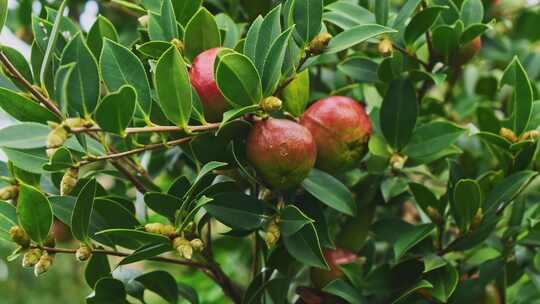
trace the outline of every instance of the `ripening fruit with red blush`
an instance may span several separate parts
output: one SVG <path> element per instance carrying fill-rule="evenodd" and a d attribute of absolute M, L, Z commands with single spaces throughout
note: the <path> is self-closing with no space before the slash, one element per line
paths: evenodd
<path fill-rule="evenodd" d="M 283 119 L 269 118 L 256 122 L 248 136 L 246 150 L 247 158 L 257 171 L 268 186 L 275 189 L 288 189 L 298 185 L 306 178 L 309 172 L 314 166 L 317 154 L 317 150 L 315 142 L 309 130 L 297 123 L 289 120 Z"/>
<path fill-rule="evenodd" d="M 462 46 L 458 52 L 457 59 L 457 63 L 458 65 L 462 65 L 468 62 L 477 55 L 480 51 L 482 44 L 482 42 L 481 37 L 476 37 L 476 38 L 469 42 L 463 46 Z"/>
<path fill-rule="evenodd" d="M 358 260 L 358 256 L 354 253 L 345 249 L 339 247 L 333 250 L 331 249 L 326 249 L 324 252 L 324 256 L 331 270 L 327 270 L 316 268 L 312 268 L 310 273 L 312 282 L 316 288 L 322 288 L 330 282 L 343 276 L 344 275 L 341 269 L 340 270 L 340 265 L 350 264 L 355 262 Z"/>
<path fill-rule="evenodd" d="M 372 131 L 372 126 L 369 118 L 362 105 L 350 98 L 339 96 L 333 96 L 320 100 L 311 105 L 304 113 L 299 122 L 304 126 L 309 129 L 316 141 L 318 154 L 316 166 L 325 171 L 332 173 L 351 168 L 361 160 L 365 155 L 367 151 L 367 144 Z"/>
<path fill-rule="evenodd" d="M 210 122 L 218 122 L 222 120 L 223 113 L 228 109 L 229 105 L 216 84 L 214 73 L 214 63 L 220 48 L 213 48 L 203 52 L 194 58 L 193 63 L 189 72 L 190 80 L 198 95 L 202 104 L 204 111 L 205 119 Z"/>

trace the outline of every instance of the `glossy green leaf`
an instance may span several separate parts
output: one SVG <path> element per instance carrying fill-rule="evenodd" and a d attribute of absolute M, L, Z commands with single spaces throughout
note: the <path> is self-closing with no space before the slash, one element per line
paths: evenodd
<path fill-rule="evenodd" d="M 261 79 L 264 96 L 272 96 L 279 83 L 281 76 L 281 72 L 287 48 L 291 35 L 293 28 L 289 28 L 289 29 L 281 34 L 275 41 L 272 45 L 265 61 L 262 75 Z"/>
<path fill-rule="evenodd" d="M 455 267 L 449 264 L 448 263 L 445 267 L 439 268 L 428 273 L 427 272 L 426 279 L 434 286 L 429 291 L 432 296 L 441 302 L 446 303 L 455 290 L 458 284 L 459 278 L 459 274 Z"/>
<path fill-rule="evenodd" d="M 390 7 L 390 1 L 388 0 L 379 0 L 381 1 L 376 1 L 375 6 L 375 12 L 376 22 L 381 25 L 385 26 L 387 25 Z"/>
<path fill-rule="evenodd" d="M 227 193 L 220 193 L 214 196 L 213 197 L 213 201 L 205 206 L 205 209 L 215 218 L 224 224 L 230 227 L 245 230 L 252 230 L 260 228 L 269 217 L 268 213 L 268 209 L 263 202 L 254 197 L 238 192 L 229 192 Z"/>
<path fill-rule="evenodd" d="M 382 132 L 388 143 L 394 148 L 399 150 L 408 144 L 413 132 L 415 126 L 418 113 L 418 107 L 416 93 L 413 84 L 408 79 L 398 79 L 391 82 L 381 106 L 379 119 L 380 119 Z"/>
<path fill-rule="evenodd" d="M 223 43 L 224 48 L 234 48 L 237 44 L 241 37 L 241 29 L 238 24 L 236 24 L 234 20 L 226 14 L 221 13 L 215 16 L 216 21 L 220 30 L 225 32 L 223 39 L 222 37 Z"/>
<path fill-rule="evenodd" d="M 119 262 L 118 266 L 125 265 L 148 259 L 159 255 L 169 251 L 172 251 L 173 249 L 170 243 L 159 243 L 157 244 L 151 244 L 140 247 L 128 256 Z"/>
<path fill-rule="evenodd" d="M 464 231 L 468 229 L 478 210 L 482 207 L 483 195 L 479 185 L 477 181 L 468 179 L 461 180 L 455 185 L 453 194 L 454 198 L 452 204 L 454 217 L 459 228 Z"/>
<path fill-rule="evenodd" d="M 148 33 L 151 41 L 152 40 L 171 41 L 172 39 L 179 38 L 178 32 L 178 28 L 173 7 L 171 0 L 163 0 L 161 3 L 160 13 L 149 12 Z"/>
<path fill-rule="evenodd" d="M 414 158 L 418 158 L 438 153 L 440 151 L 452 145 L 466 130 L 452 123 L 445 121 L 434 121 L 429 123 L 421 125 L 415 129 L 410 141 L 403 150 L 403 153 L 408 156 Z"/>
<path fill-rule="evenodd" d="M 0 49 L 14 67 L 22 76 L 26 80 L 31 83 L 34 83 L 34 80 L 31 69 L 28 62 L 24 56 L 20 52 L 13 48 L 6 46 L 1 46 Z M 13 83 L 20 89 L 24 91 L 26 90 L 26 87 L 17 80 L 13 79 Z M 0 6 L 0 14 L 2 13 Z M 1 14 L 0 17 L 1 20 Z"/>
<path fill-rule="evenodd" d="M 459 45 L 459 38 L 458 34 L 455 29 L 451 27 L 446 25 L 436 27 L 433 31 L 432 36 L 433 44 L 433 48 L 443 56 L 447 56 L 453 52 Z"/>
<path fill-rule="evenodd" d="M 325 269 L 329 268 L 324 258 L 317 233 L 316 229 L 311 222 L 295 233 L 289 236 L 283 238 L 284 245 L 288 252 L 297 260 L 309 266 Z"/>
<path fill-rule="evenodd" d="M 39 190 L 29 185 L 21 184 L 20 187 L 17 206 L 17 212 L 18 220 L 20 225 L 30 237 L 35 242 L 40 244 L 47 239 L 53 220 L 53 216 L 51 206 L 46 196 Z"/>
<path fill-rule="evenodd" d="M 106 229 L 95 234 L 98 236 L 105 236 L 113 239 L 115 244 L 122 247 L 129 249 L 135 250 L 143 246 L 151 244 L 161 244 L 170 243 L 170 239 L 163 235 L 155 234 L 142 231 L 138 230 L 128 229 Z"/>
<path fill-rule="evenodd" d="M 102 278 L 95 284 L 94 293 L 86 299 L 86 303 L 91 304 L 102 304 L 106 303 L 117 304 L 126 304 L 126 290 L 124 285 L 121 281 L 111 278 L 107 278 Z"/>
<path fill-rule="evenodd" d="M 441 11 L 442 11 L 448 8 L 444 6 L 431 6 L 416 14 L 412 19 L 405 29 L 404 37 L 406 44 L 412 44 L 432 26 L 438 17 Z"/>
<path fill-rule="evenodd" d="M 6 0 L 1 0 L 0 3 L 0 30 L 2 29 L 6 21 L 8 12 L 8 1 Z"/>
<path fill-rule="evenodd" d="M 378 237 L 392 244 L 395 257 L 397 261 L 406 253 L 417 244 L 429 236 L 435 229 L 435 224 L 429 224 L 413 225 L 397 219 L 384 219 L 375 223 L 373 229 Z"/>
<path fill-rule="evenodd" d="M 207 9 L 203 7 L 193 16 L 186 26 L 184 35 L 185 55 L 191 60 L 199 54 L 206 50 L 220 46 L 221 42 L 220 33 L 216 22 L 213 16 Z"/>
<path fill-rule="evenodd" d="M 100 78 L 97 63 L 95 58 L 83 39 L 82 34 L 77 34 L 68 44 L 65 48 L 62 54 L 61 65 L 66 65 L 71 63 L 75 63 L 73 70 L 69 75 L 66 95 L 68 108 L 71 113 L 78 113 L 81 115 L 92 113 L 97 105 L 100 93 Z"/>
<path fill-rule="evenodd" d="M 149 41 L 137 46 L 136 46 L 138 51 L 147 56 L 154 59 L 158 59 L 171 47 L 171 43 L 170 42 L 162 41 Z"/>
<path fill-rule="evenodd" d="M 222 57 L 216 69 L 216 82 L 220 90 L 224 96 L 232 106 L 238 108 L 258 104 L 262 98 L 262 87 L 261 80 L 254 65 L 246 56 L 236 53 L 231 53 Z"/>
<path fill-rule="evenodd" d="M 511 203 L 516 197 L 538 174 L 533 171 L 525 171 L 527 170 L 515 173 L 505 178 L 496 184 L 493 188 L 486 196 L 483 209 L 487 212 L 493 213 L 499 209 Z"/>
<path fill-rule="evenodd" d="M 278 5 L 267 14 L 264 19 L 259 19 L 255 21 L 248 31 L 244 48 L 244 53 L 254 64 L 258 72 L 262 75 L 264 70 L 264 66 L 272 45 L 277 38 L 281 33 L 280 17 L 281 5 Z"/>
<path fill-rule="evenodd" d="M 297 207 L 293 205 L 289 205 L 282 209 L 279 218 L 279 223 L 280 231 L 283 236 L 289 236 L 297 232 L 301 229 L 306 225 L 315 222 L 305 214 Z"/>
<path fill-rule="evenodd" d="M 203 0 L 172 0 L 172 3 L 177 21 L 181 24 L 185 26 L 188 22 L 195 14 L 201 6 Z"/>
<path fill-rule="evenodd" d="M 377 72 L 379 64 L 369 58 L 357 56 L 351 56 L 346 59 L 337 66 L 338 70 L 342 72 L 356 81 L 364 83 L 375 83 L 379 82 L 379 78 Z"/>
<path fill-rule="evenodd" d="M 501 80 L 501 85 L 510 85 L 514 87 L 513 106 L 514 111 L 511 118 L 512 126 L 513 131 L 519 136 L 526 128 L 531 117 L 533 100 L 532 89 L 527 73 L 518 58 L 516 57 L 505 70 Z"/>
<path fill-rule="evenodd" d="M 461 19 L 466 27 L 472 24 L 479 23 L 483 22 L 484 14 L 484 6 L 481 0 L 464 0 L 461 9 Z"/>
<path fill-rule="evenodd" d="M 93 254 L 88 262 L 86 266 L 84 275 L 86 281 L 89 286 L 93 289 L 98 281 L 103 278 L 111 277 L 111 272 L 110 265 L 108 260 L 108 256 L 104 254 Z"/>
<path fill-rule="evenodd" d="M 296 75 L 293 81 L 292 81 L 282 90 L 283 107 L 286 111 L 290 113 L 296 117 L 299 117 L 304 111 L 306 107 L 310 97 L 310 75 L 308 70 L 304 70 Z"/>
<path fill-rule="evenodd" d="M 391 27 L 401 30 L 403 29 L 406 23 L 415 11 L 419 4 L 420 4 L 421 0 L 407 0 L 400 9 Z"/>
<path fill-rule="evenodd" d="M 323 289 L 324 292 L 335 295 L 347 301 L 347 303 L 356 304 L 363 304 L 364 302 L 362 294 L 357 289 L 347 282 L 342 279 L 335 279 L 326 285 Z"/>
<path fill-rule="evenodd" d="M 18 225 L 16 210 L 15 206 L 12 204 L 4 201 L 0 201 L 0 237 L 8 241 L 12 241 L 9 231 L 12 227 Z"/>
<path fill-rule="evenodd" d="M 328 206 L 345 214 L 352 216 L 356 214 L 356 202 L 355 202 L 352 194 L 347 187 L 338 180 L 329 174 L 317 169 L 312 169 L 306 179 L 302 183 L 303 188 L 323 203 Z"/>
<path fill-rule="evenodd" d="M 295 25 L 295 34 L 304 44 L 308 44 L 321 30 L 322 26 L 323 6 L 323 0 L 295 0 L 292 9 L 292 18 Z"/>
<path fill-rule="evenodd" d="M 490 26 L 482 23 L 476 23 L 478 24 L 473 24 L 466 28 L 462 35 L 461 34 L 460 42 L 461 44 L 465 44 L 480 36 L 485 32 L 491 28 Z"/>
<path fill-rule="evenodd" d="M 71 227 L 73 235 L 76 239 L 82 242 L 86 242 L 89 237 L 89 231 L 90 219 L 94 205 L 94 201 L 96 193 L 97 183 L 95 179 L 90 179 L 85 185 L 82 189 L 77 197 L 71 218 Z"/>
<path fill-rule="evenodd" d="M 118 34 L 114 26 L 106 17 L 99 15 L 94 23 L 91 27 L 88 33 L 87 38 L 87 42 L 88 46 L 95 58 L 99 58 L 103 47 L 103 43 L 104 37 L 114 42 L 118 42 Z"/>
<path fill-rule="evenodd" d="M 105 39 L 100 59 L 101 74 L 106 85 L 109 91 L 116 91 L 126 84 L 133 86 L 137 92 L 137 99 L 139 108 L 145 115 L 149 115 L 151 110 L 152 102 L 148 80 L 145 70 L 141 62 L 133 53 L 123 46 L 109 39 Z"/>
<path fill-rule="evenodd" d="M 418 183 L 410 183 L 409 188 L 413 195 L 418 205 L 426 212 L 429 207 L 435 208 L 440 214 L 444 214 L 444 205 L 440 203 L 440 202 L 430 189 L 422 184 Z"/>
<path fill-rule="evenodd" d="M 376 22 L 375 15 L 367 9 L 360 5 L 356 3 L 348 1 L 337 1 L 324 6 L 326 11 L 323 15 L 323 19 L 328 22 L 334 24 L 339 27 L 345 30 L 349 29 L 355 26 L 363 24 L 372 24 Z"/>
<path fill-rule="evenodd" d="M 134 114 L 137 97 L 135 89 L 131 85 L 126 85 L 121 87 L 118 91 L 107 95 L 101 102 L 96 110 L 95 117 L 96 121 L 104 131 L 118 134 L 123 136 L 125 129 L 129 126 Z"/>
<path fill-rule="evenodd" d="M 35 123 L 22 123 L 13 125 L 0 129 L 0 147 L 4 147 L 18 149 L 29 149 L 45 147 L 48 134 L 51 130 L 48 126 Z"/>
<path fill-rule="evenodd" d="M 144 285 L 146 289 L 153 291 L 164 299 L 169 303 L 176 304 L 178 300 L 178 288 L 176 284 L 176 281 L 172 275 L 165 271 L 158 270 L 144 274 L 134 279 Z"/>
<path fill-rule="evenodd" d="M 186 65 L 180 53 L 176 47 L 171 46 L 161 57 L 158 61 L 154 74 L 154 81 L 160 105 L 166 117 L 176 125 L 182 127 L 186 127 L 190 118 L 192 106 L 192 91 Z"/>
<path fill-rule="evenodd" d="M 48 121 L 58 122 L 59 121 L 58 117 L 49 110 L 41 106 L 36 102 L 5 88 L 0 88 L 0 108 L 12 117 L 22 122 L 35 122 L 44 124 Z"/>
<path fill-rule="evenodd" d="M 46 41 L 46 48 L 42 48 L 44 54 L 39 73 L 39 77 L 41 86 L 45 88 L 46 79 L 48 74 L 50 71 L 51 65 L 56 47 L 57 42 L 60 35 L 60 25 L 63 18 L 63 14 L 67 4 L 67 0 L 63 0 L 60 4 L 54 23 Z"/>
<path fill-rule="evenodd" d="M 25 168 L 25 171 L 38 174 L 46 173 L 42 168 L 44 164 L 48 163 L 48 158 L 45 153 L 44 149 L 26 149 L 22 150 L 9 148 L 2 148 L 8 159 L 16 166 L 20 168 Z"/>
<path fill-rule="evenodd" d="M 325 51 L 326 54 L 330 54 L 339 52 L 347 49 L 365 41 L 371 38 L 387 33 L 392 33 L 396 32 L 395 30 L 390 28 L 375 24 L 366 24 L 353 27 L 340 33 L 333 38 L 331 40 L 328 46 Z"/>
<path fill-rule="evenodd" d="M 180 208 L 182 204 L 181 200 L 174 196 L 157 192 L 147 192 L 144 196 L 144 200 L 147 206 L 151 209 L 157 213 L 167 217 L 169 219 L 175 220 L 174 219 L 176 211 Z"/>

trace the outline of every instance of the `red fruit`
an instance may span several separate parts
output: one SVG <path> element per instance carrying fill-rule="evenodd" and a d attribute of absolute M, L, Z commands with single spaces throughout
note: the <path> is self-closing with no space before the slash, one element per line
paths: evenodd
<path fill-rule="evenodd" d="M 301 118 L 300 123 L 310 130 L 317 144 L 318 154 L 316 166 L 321 169 L 330 172 L 335 172 L 349 168 L 358 163 L 367 151 L 366 146 L 372 131 L 371 123 L 367 114 L 362 106 L 357 102 L 351 98 L 339 96 L 333 96 L 318 101 L 311 105 Z"/>
<path fill-rule="evenodd" d="M 343 276 L 343 272 L 338 266 L 348 264 L 355 262 L 358 258 L 358 256 L 352 252 L 342 248 L 337 247 L 335 250 L 327 249 L 324 251 L 324 255 L 327 262 L 331 270 L 325 270 L 317 268 L 311 268 L 311 279 L 313 284 L 318 288 L 322 288 L 332 281 Z"/>
<path fill-rule="evenodd" d="M 459 51 L 458 53 L 458 57 L 457 61 L 458 65 L 462 65 L 468 62 L 477 55 L 480 51 L 482 44 L 481 37 L 477 37 L 471 41 L 463 46 Z"/>
<path fill-rule="evenodd" d="M 317 152 L 315 142 L 310 132 L 304 127 L 290 120 L 269 118 L 264 120 L 257 122 L 248 135 L 246 151 L 247 158 L 257 170 L 267 185 L 277 189 L 287 189 L 295 186 L 302 182 L 313 167 L 316 159 Z"/>
<path fill-rule="evenodd" d="M 223 113 L 228 109 L 228 104 L 218 87 L 215 81 L 214 72 L 214 63 L 220 48 L 213 48 L 199 54 L 193 61 L 193 63 L 189 72 L 191 83 L 197 92 L 204 109 L 205 118 L 210 122 L 217 122 L 221 121 Z"/>

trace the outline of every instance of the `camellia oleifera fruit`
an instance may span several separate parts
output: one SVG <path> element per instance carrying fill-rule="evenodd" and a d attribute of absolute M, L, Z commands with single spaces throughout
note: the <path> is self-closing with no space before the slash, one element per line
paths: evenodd
<path fill-rule="evenodd" d="M 321 169 L 330 172 L 336 172 L 350 168 L 360 161 L 367 151 L 367 143 L 372 131 L 372 126 L 368 116 L 363 107 L 357 102 L 351 98 L 339 96 L 333 96 L 318 101 L 311 105 L 301 117 L 300 123 L 308 129 L 312 134 L 316 141 L 318 154 L 316 166 Z"/>
<path fill-rule="evenodd" d="M 283 119 L 269 118 L 256 122 L 248 136 L 246 150 L 247 158 L 259 173 L 265 183 L 270 187 L 276 189 L 287 189 L 296 186 L 303 181 L 315 164 L 317 153 L 317 148 L 313 137 L 309 130 L 297 123 L 289 120 Z"/>
<path fill-rule="evenodd" d="M 358 260 L 358 256 L 354 253 L 345 249 L 339 247 L 333 250 L 329 249 L 324 250 L 324 254 L 325 258 L 331 270 L 327 270 L 316 268 L 312 268 L 310 273 L 312 282 L 314 286 L 318 288 L 322 288 L 330 282 L 343 276 L 344 275 L 341 269 L 340 270 L 340 265 L 350 264 L 355 262 Z"/>
<path fill-rule="evenodd" d="M 223 114 L 228 108 L 228 104 L 218 87 L 215 80 L 214 71 L 214 63 L 217 55 L 221 49 L 219 48 L 213 48 L 203 52 L 194 58 L 193 63 L 189 72 L 191 84 L 195 89 L 199 97 L 203 107 L 206 121 L 215 122 L 221 121 Z"/>

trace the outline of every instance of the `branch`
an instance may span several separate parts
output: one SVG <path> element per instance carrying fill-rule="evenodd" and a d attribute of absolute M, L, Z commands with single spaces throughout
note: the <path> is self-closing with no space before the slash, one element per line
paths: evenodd
<path fill-rule="evenodd" d="M 138 127 L 126 128 L 125 131 L 126 134 L 146 133 L 150 133 L 154 132 L 156 133 L 165 132 L 182 132 L 187 130 L 189 132 L 198 132 L 212 130 L 219 128 L 222 123 L 210 123 L 205 125 L 197 126 L 190 126 L 183 128 L 176 126 L 162 126 L 142 127 Z M 86 127 L 74 128 L 69 131 L 72 133 L 76 133 L 99 132 L 104 132 L 99 126 L 93 126 L 91 127 Z"/>
<path fill-rule="evenodd" d="M 30 91 L 39 101 L 41 103 L 48 109 L 60 118 L 64 118 L 62 114 L 53 101 L 48 98 L 44 95 L 37 89 L 27 80 L 24 77 L 13 65 L 9 60 L 6 55 L 2 52 L 0 52 L 0 61 L 4 66 L 10 73 L 16 79 Z"/>

